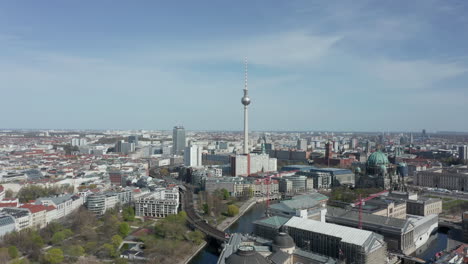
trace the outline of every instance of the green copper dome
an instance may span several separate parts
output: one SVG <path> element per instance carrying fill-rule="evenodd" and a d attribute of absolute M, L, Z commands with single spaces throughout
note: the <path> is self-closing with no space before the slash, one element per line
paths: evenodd
<path fill-rule="evenodd" d="M 388 165 L 389 163 L 389 161 L 386 155 L 383 153 L 379 151 L 372 153 L 369 157 L 367 161 L 367 166 L 370 167 L 378 167 L 382 165 Z"/>

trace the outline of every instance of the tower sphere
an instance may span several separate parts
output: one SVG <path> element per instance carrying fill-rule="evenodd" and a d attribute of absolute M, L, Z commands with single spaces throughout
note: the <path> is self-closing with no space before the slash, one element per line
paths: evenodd
<path fill-rule="evenodd" d="M 242 104 L 245 106 L 249 105 L 251 101 L 249 97 L 245 96 L 241 99 Z"/>

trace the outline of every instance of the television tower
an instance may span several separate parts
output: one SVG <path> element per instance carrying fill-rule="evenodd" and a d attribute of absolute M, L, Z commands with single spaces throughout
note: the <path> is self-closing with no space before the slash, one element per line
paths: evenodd
<path fill-rule="evenodd" d="M 245 58 L 245 78 L 244 95 L 241 100 L 241 102 L 244 106 L 244 154 L 249 154 L 248 135 L 248 106 L 251 102 L 250 98 L 248 96 L 247 76 L 248 69 L 247 66 L 247 58 Z"/>

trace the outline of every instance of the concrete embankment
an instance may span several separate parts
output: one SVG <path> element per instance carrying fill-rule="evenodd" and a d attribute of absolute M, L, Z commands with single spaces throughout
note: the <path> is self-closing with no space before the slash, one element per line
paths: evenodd
<path fill-rule="evenodd" d="M 180 263 L 187 264 L 201 251 L 202 251 L 207 244 L 206 240 L 205 242 L 204 240 L 198 247 L 197 249 L 196 247 L 196 251 L 189 256 L 187 256 L 183 262 Z"/>

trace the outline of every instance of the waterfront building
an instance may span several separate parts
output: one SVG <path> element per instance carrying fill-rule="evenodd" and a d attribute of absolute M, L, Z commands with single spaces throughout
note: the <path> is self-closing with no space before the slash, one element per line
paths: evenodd
<path fill-rule="evenodd" d="M 383 236 L 372 232 L 349 227 L 296 217 L 292 217 L 283 227 L 284 231 L 288 233 L 293 239 L 296 245 L 303 250 L 317 253 L 339 259 L 344 259 L 346 263 L 359 263 L 366 264 L 385 263 L 386 257 L 386 245 Z"/>
<path fill-rule="evenodd" d="M 382 216 L 366 213 L 362 213 L 362 228 L 369 231 L 376 232 L 383 235 L 387 244 L 389 249 L 400 251 L 402 253 L 408 255 L 412 253 L 418 248 L 426 243 L 430 236 L 438 227 L 438 216 L 434 214 L 423 217 L 419 216 L 408 216 L 407 219 L 401 219 Z M 357 228 L 359 225 L 359 211 L 347 210 L 339 208 L 330 207 L 327 209 L 326 222 Z"/>
<path fill-rule="evenodd" d="M 179 191 L 177 187 L 172 188 L 161 188 L 157 189 L 150 193 L 143 195 L 137 199 L 135 199 L 135 212 L 136 216 L 145 217 L 150 217 L 163 218 L 171 214 L 177 214 L 178 212 L 180 202 L 179 201 Z"/>
<path fill-rule="evenodd" d="M 293 192 L 293 188 L 292 185 L 293 185 L 292 181 L 285 178 L 281 178 L 280 180 L 279 178 L 279 192 L 284 193 L 291 193 Z"/>
<path fill-rule="evenodd" d="M 425 198 L 423 197 L 418 200 L 407 200 L 406 202 L 407 214 L 423 216 L 426 216 L 432 214 L 438 214 L 442 213 L 442 200 L 437 198 Z"/>
<path fill-rule="evenodd" d="M 363 212 L 370 213 L 370 214 L 402 219 L 406 219 L 407 213 L 407 202 L 403 200 L 393 199 L 388 199 L 385 197 L 379 197 L 366 201 L 362 208 Z M 355 210 L 359 210 L 356 207 Z"/>
<path fill-rule="evenodd" d="M 311 193 L 307 195 L 301 195 L 293 197 L 288 200 L 283 200 L 278 203 L 272 204 L 269 209 L 269 213 L 274 216 L 278 216 L 288 218 L 290 218 L 294 216 L 298 216 L 307 218 L 314 219 L 321 221 L 325 219 L 325 215 L 326 211 L 325 207 L 328 200 L 328 197 L 319 193 Z"/>
<path fill-rule="evenodd" d="M 305 176 L 301 175 L 293 175 L 289 176 L 284 176 L 279 180 L 282 181 L 290 181 L 292 184 L 290 192 L 304 192 L 313 190 L 314 185 L 313 184 L 313 179 L 310 178 L 310 179 Z"/>
<path fill-rule="evenodd" d="M 344 263 L 331 257 L 303 250 L 297 247 L 296 246 L 291 236 L 281 231 L 273 240 L 267 240 L 250 236 L 246 236 L 236 233 L 232 234 L 223 249 L 218 259 L 217 264 L 248 264 L 252 263 L 263 264 L 292 264 L 296 263 L 319 264 L 333 264 Z"/>
<path fill-rule="evenodd" d="M 172 141 L 173 139 L 173 145 L 172 150 L 174 155 L 182 155 L 186 145 L 186 137 L 185 130 L 183 126 L 175 126 L 173 129 L 173 136 Z"/>
<path fill-rule="evenodd" d="M 278 216 L 271 216 L 273 217 L 268 217 L 263 219 L 257 220 L 253 222 L 254 230 L 254 234 L 257 236 L 267 239 L 272 240 L 278 235 L 279 235 L 281 228 L 290 218 Z"/>
<path fill-rule="evenodd" d="M 426 187 L 438 188 L 442 188 L 451 190 L 468 191 L 468 169 L 464 168 L 456 167 L 454 168 L 439 168 L 423 171 L 417 172 L 415 179 L 415 185 Z"/>

